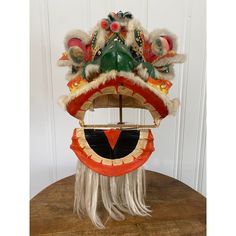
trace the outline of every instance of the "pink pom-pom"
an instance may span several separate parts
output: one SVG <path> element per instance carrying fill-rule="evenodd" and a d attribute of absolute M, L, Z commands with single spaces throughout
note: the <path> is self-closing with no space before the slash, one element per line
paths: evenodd
<path fill-rule="evenodd" d="M 102 19 L 100 24 L 101 28 L 106 29 L 108 29 L 109 25 L 107 20 L 106 19 Z"/>
<path fill-rule="evenodd" d="M 112 23 L 111 22 L 110 29 L 114 32 L 119 32 L 120 30 L 120 24 L 116 21 Z"/>

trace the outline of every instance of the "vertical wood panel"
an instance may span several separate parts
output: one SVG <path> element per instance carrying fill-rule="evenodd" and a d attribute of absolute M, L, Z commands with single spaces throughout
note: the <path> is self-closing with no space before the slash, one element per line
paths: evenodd
<path fill-rule="evenodd" d="M 181 119 L 183 130 L 182 138 L 180 139 L 181 143 L 181 148 L 179 166 L 179 173 L 178 178 L 192 187 L 196 188 L 195 183 L 195 179 L 197 176 L 198 161 L 200 157 L 199 146 L 201 135 L 200 131 L 202 122 L 202 113 L 204 101 L 203 95 L 203 91 L 205 80 L 204 65 L 205 67 L 205 9 L 204 7 L 205 1 L 192 1 L 190 6 L 191 18 L 189 48 L 188 57 L 186 65 L 187 67 L 186 72 L 184 75 L 187 81 L 184 94 L 184 118 Z"/>
<path fill-rule="evenodd" d="M 179 129 L 180 120 L 182 117 L 182 113 L 180 112 L 174 117 L 170 116 L 163 120 L 159 128 L 154 130 L 155 144 L 156 151 L 153 154 L 146 166 L 149 169 L 160 172 L 173 177 L 177 175 L 176 166 L 178 166 L 178 160 L 175 159 L 178 157 L 178 146 L 179 148 L 178 139 L 178 135 L 176 135 Z M 179 1 L 168 0 L 164 1 L 158 0 L 149 0 L 148 9 L 148 28 L 149 32 L 157 28 L 165 28 L 172 32 L 177 36 L 178 40 L 178 51 L 183 53 L 187 53 L 185 49 L 186 25 L 187 5 L 188 1 L 183 0 Z M 183 65 L 175 65 L 175 73 L 176 75 L 173 81 L 173 86 L 170 92 L 169 96 L 175 98 L 173 97 L 178 97 L 182 100 L 181 95 L 183 84 L 183 80 L 184 80 L 182 72 Z M 181 108 L 182 106 L 182 101 L 181 102 Z"/>
<path fill-rule="evenodd" d="M 69 115 L 57 105 L 58 97 L 64 94 L 68 94 L 67 83 L 64 79 L 67 69 L 57 67 L 56 62 L 64 48 L 63 39 L 68 31 L 75 29 L 80 29 L 87 32 L 102 18 L 112 11 L 130 11 L 150 32 L 156 28 L 166 28 L 175 33 L 178 38 L 179 52 L 187 53 L 187 62 L 183 65 L 175 65 L 176 76 L 169 97 L 179 97 L 181 101 L 181 107 L 176 117 L 168 117 L 162 123 L 159 129 L 153 130 L 156 150 L 145 165 L 147 169 L 163 173 L 181 180 L 204 194 L 206 193 L 205 180 L 206 176 L 205 155 L 205 134 L 206 130 L 205 117 L 205 33 L 205 1 L 181 0 L 145 0 L 102 0 L 98 1 L 90 0 L 73 0 L 69 1 L 63 0 L 36 0 L 31 5 L 31 113 L 31 188 L 32 196 L 52 182 L 74 173 L 76 160 L 75 156 L 69 148 L 73 129 L 78 126 L 78 121 Z M 99 109 L 94 112 L 87 112 L 86 121 L 91 123 L 117 122 L 118 109 Z M 125 109 L 124 114 L 125 121 L 147 123 L 153 122 L 149 113 L 145 111 Z"/>
<path fill-rule="evenodd" d="M 66 85 L 68 81 L 64 79 L 68 69 L 57 66 L 57 61 L 64 49 L 63 39 L 69 31 L 80 28 L 87 32 L 89 28 L 89 8 L 88 1 L 85 0 L 81 1 L 70 1 L 70 2 L 63 0 L 48 0 L 49 14 L 50 40 L 49 44 L 51 53 L 51 68 L 52 72 L 51 79 L 53 82 L 53 97 L 55 124 L 55 135 L 54 137 L 56 149 L 56 156 L 57 180 L 74 173 L 76 166 L 76 157 L 70 149 L 71 139 L 73 129 L 78 126 L 78 121 L 59 107 L 57 103 L 59 97 L 63 94 L 68 94 L 69 91 Z"/>
<path fill-rule="evenodd" d="M 30 44 L 31 68 L 30 73 L 31 77 L 30 90 L 31 88 L 30 97 L 30 109 L 31 113 L 30 118 L 30 135 L 31 139 L 30 146 L 30 181 L 30 193 L 32 197 L 46 186 L 55 180 L 55 159 L 53 145 L 53 141 L 51 125 L 53 120 L 51 115 L 52 110 L 50 104 L 52 94 L 51 93 L 50 81 L 48 77 L 49 73 L 47 60 L 45 60 L 48 50 L 46 43 L 48 37 L 47 30 L 47 23 L 44 16 L 48 13 L 41 1 L 37 0 L 31 6 L 31 22 L 30 27 L 31 39 Z"/>

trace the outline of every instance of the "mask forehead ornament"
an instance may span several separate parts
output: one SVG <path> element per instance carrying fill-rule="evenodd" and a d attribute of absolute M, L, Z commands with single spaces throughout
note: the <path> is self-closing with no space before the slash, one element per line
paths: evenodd
<path fill-rule="evenodd" d="M 98 194 L 100 190 L 103 204 L 112 218 L 116 220 L 124 219 L 123 211 L 135 215 L 147 216 L 150 211 L 144 203 L 144 192 L 145 186 L 143 165 L 154 151 L 153 136 L 150 128 L 158 127 L 162 119 L 169 115 L 176 113 L 179 105 L 179 99 L 169 99 L 168 92 L 172 85 L 171 80 L 174 76 L 173 67 L 174 63 L 182 63 L 185 58 L 183 54 L 177 54 L 176 37 L 167 30 L 161 29 L 148 33 L 138 21 L 134 19 L 131 13 L 120 11 L 116 13 L 110 13 L 107 18 L 102 19 L 90 34 L 77 30 L 68 33 L 64 39 L 65 51 L 59 60 L 57 65 L 70 67 L 67 76 L 67 85 L 71 93 L 67 96 L 61 96 L 59 100 L 60 105 L 72 116 L 79 120 L 80 127 L 74 129 L 71 147 L 78 159 L 78 165 L 76 173 L 75 194 L 75 209 L 79 215 L 88 215 L 94 224 L 100 228 L 104 226 L 96 211 Z M 94 125 L 85 124 L 84 119 L 86 111 L 99 108 L 119 108 L 120 114 L 120 122 L 112 125 L 92 124 Z M 145 109 L 149 111 L 153 119 L 153 124 L 149 125 L 129 124 L 124 123 L 122 119 L 122 111 L 123 107 Z"/>

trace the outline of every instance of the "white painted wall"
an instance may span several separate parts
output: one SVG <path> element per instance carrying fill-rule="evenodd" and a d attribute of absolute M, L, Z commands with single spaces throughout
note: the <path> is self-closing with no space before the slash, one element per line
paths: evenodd
<path fill-rule="evenodd" d="M 63 51 L 63 40 L 66 33 L 71 30 L 77 28 L 87 31 L 93 27 L 97 21 L 104 17 L 111 11 L 130 11 L 150 32 L 156 28 L 166 28 L 178 35 L 179 52 L 187 53 L 187 62 L 183 65 L 175 65 L 176 78 L 169 96 L 174 97 L 179 97 L 181 101 L 181 107 L 176 117 L 167 117 L 158 129 L 153 130 L 156 150 L 145 165 L 147 169 L 165 174 L 177 178 L 206 196 L 205 151 L 206 126 L 205 121 L 206 113 L 205 100 L 206 96 L 205 65 L 205 42 L 206 38 L 205 25 L 205 0 L 177 0 L 98 0 L 33 0 L 31 4 L 31 168 L 30 172 L 31 178 L 31 193 L 32 197 L 48 185 L 75 172 L 76 157 L 69 148 L 73 128 L 78 127 L 77 120 L 61 109 L 57 104 L 57 100 L 60 95 L 68 93 L 64 77 L 67 69 L 57 67 L 56 62 Z M 91 112 L 87 117 L 87 121 L 99 123 L 105 119 L 109 121 L 115 120 L 118 114 L 110 109 L 96 110 L 96 116 Z M 133 113 L 126 111 L 125 116 L 126 120 L 150 123 L 149 113 L 137 111 Z"/>

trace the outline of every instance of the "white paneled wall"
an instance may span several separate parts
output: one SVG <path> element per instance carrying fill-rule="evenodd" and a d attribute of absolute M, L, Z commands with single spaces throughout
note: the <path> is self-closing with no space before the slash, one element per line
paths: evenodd
<path fill-rule="evenodd" d="M 170 97 L 179 97 L 181 101 L 181 108 L 175 117 L 167 117 L 158 129 L 153 130 L 156 150 L 145 165 L 147 169 L 162 173 L 178 179 L 205 195 L 206 191 L 205 153 L 206 127 L 205 121 L 206 113 L 205 101 L 206 97 L 205 64 L 205 40 L 206 36 L 205 27 L 205 0 L 181 0 L 98 0 L 33 0 L 31 4 L 31 171 L 31 193 L 32 197 L 48 185 L 75 172 L 76 157 L 69 148 L 73 128 L 78 127 L 77 120 L 61 109 L 57 104 L 58 96 L 68 93 L 64 77 L 68 69 L 57 67 L 56 63 L 64 49 L 63 40 L 66 33 L 71 30 L 77 28 L 88 31 L 102 18 L 112 11 L 130 11 L 150 32 L 156 28 L 167 28 L 178 36 L 179 52 L 187 54 L 187 60 L 185 64 L 175 66 L 175 75 L 174 84 L 170 93 Z M 117 117 L 117 111 L 113 109 L 100 109 L 86 115 L 87 122 L 115 121 Z M 137 110 L 133 112 L 126 110 L 124 116 L 127 121 L 146 123 L 152 122 L 148 112 Z"/>

